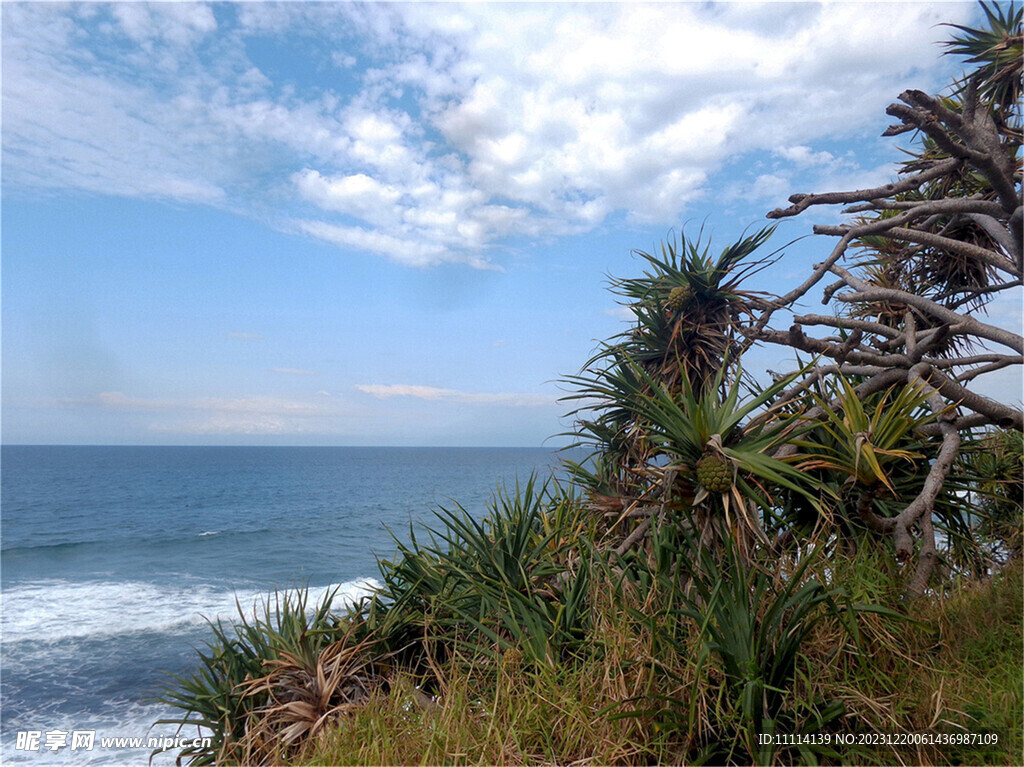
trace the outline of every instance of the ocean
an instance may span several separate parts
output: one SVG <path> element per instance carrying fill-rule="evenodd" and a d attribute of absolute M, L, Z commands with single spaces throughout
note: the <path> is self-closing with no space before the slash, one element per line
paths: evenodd
<path fill-rule="evenodd" d="M 181 714 L 151 701 L 174 674 L 188 674 L 196 665 L 195 649 L 211 637 L 205 620 L 237 616 L 236 601 L 248 610 L 274 589 L 308 587 L 314 595 L 338 587 L 340 599 L 355 599 L 376 583 L 378 558 L 390 559 L 395 547 L 388 529 L 404 540 L 411 524 L 433 523 L 433 509 L 458 505 L 480 516 L 499 485 L 525 481 L 533 471 L 546 477 L 560 458 L 550 449 L 407 448 L 3 446 L 0 467 L 0 596 L 2 603 L 0 666 L 0 753 L 5 764 L 145 764 L 149 748 L 103 745 L 102 738 L 173 737 L 174 726 L 150 727 L 158 718 Z M 92 749 L 84 738 L 72 749 L 72 732 L 95 733 Z M 166 754 L 153 764 L 174 763 Z"/>

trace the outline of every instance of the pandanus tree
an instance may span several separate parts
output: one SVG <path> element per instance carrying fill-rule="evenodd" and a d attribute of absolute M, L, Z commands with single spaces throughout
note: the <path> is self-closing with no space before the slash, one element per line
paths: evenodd
<path fill-rule="evenodd" d="M 957 500 L 972 497 L 960 481 L 965 454 L 991 442 L 974 438 L 977 428 L 1010 429 L 1018 443 L 1024 422 L 1021 406 L 995 400 L 976 386 L 984 374 L 1024 364 L 1024 336 L 985 318 L 986 308 L 997 296 L 1020 301 L 1024 264 L 1022 243 L 1020 90 L 1022 54 L 1021 11 L 1017 6 L 983 6 L 986 28 L 956 27 L 946 52 L 964 57 L 973 68 L 940 97 L 909 89 L 886 112 L 898 121 L 884 135 L 915 134 L 917 145 L 893 182 L 873 189 L 791 196 L 789 208 L 772 211 L 768 218 L 791 218 L 814 206 L 843 204 L 846 223 L 814 226 L 815 233 L 838 241 L 802 284 L 780 297 L 744 290 L 743 280 L 765 262 L 752 256 L 771 234 L 770 227 L 740 239 L 714 259 L 701 239 L 664 244 L 657 256 L 641 253 L 649 268 L 642 277 L 612 283 L 634 313 L 634 327 L 600 349 L 580 375 L 569 379 L 582 406 L 575 413 L 578 442 L 594 447 L 594 461 L 576 468 L 597 509 L 608 515 L 626 543 L 637 543 L 639 530 L 673 509 L 690 513 L 715 506 L 734 537 L 744 528 L 753 540 L 769 532 L 783 538 L 826 532 L 850 543 L 881 536 L 901 560 L 917 558 L 907 594 L 923 594 L 936 564 L 936 524 L 952 542 L 970 536 Z M 779 345 L 810 362 L 765 388 L 744 380 L 740 365 L 743 352 L 754 345 Z M 796 305 L 817 292 L 830 313 L 801 313 Z M 785 330 L 772 325 L 781 316 L 788 321 Z"/>
<path fill-rule="evenodd" d="M 641 278 L 613 280 L 612 290 L 624 299 L 635 320 L 631 328 L 601 348 L 584 367 L 586 374 L 569 380 L 581 393 L 569 399 L 588 399 L 588 406 L 573 413 L 579 417 L 577 433 L 584 441 L 600 449 L 588 477 L 590 489 L 615 507 L 622 507 L 624 499 L 642 498 L 649 488 L 648 466 L 661 454 L 650 438 L 650 425 L 634 405 L 636 395 L 649 395 L 660 389 L 673 396 L 691 387 L 698 395 L 723 385 L 722 366 L 737 357 L 738 325 L 765 305 L 762 295 L 739 289 L 742 279 L 764 263 L 750 258 L 773 233 L 770 227 L 743 238 L 713 257 L 709 242 L 684 238 L 664 243 L 658 256 L 635 251 L 650 267 Z M 602 404 L 593 408 L 595 397 Z"/>
<path fill-rule="evenodd" d="M 740 289 L 741 283 L 767 263 L 767 258 L 752 258 L 773 234 L 773 227 L 766 227 L 724 248 L 716 258 L 711 255 L 711 243 L 700 237 L 689 241 L 684 237 L 663 243 L 657 256 L 639 250 L 635 253 L 650 266 L 641 278 L 613 280 L 613 291 L 626 298 L 637 320 L 636 325 L 620 338 L 611 355 L 613 359 L 622 354 L 639 364 L 659 384 L 674 392 L 687 385 L 702 393 L 713 383 L 724 364 L 730 367 L 738 358 L 739 326 L 757 310 L 765 307 L 766 294 Z"/>
<path fill-rule="evenodd" d="M 739 364 L 742 326 L 767 307 L 767 295 L 741 288 L 742 281 L 769 261 L 754 255 L 773 233 L 769 227 L 743 237 L 712 257 L 710 244 L 701 238 L 664 243 L 658 256 L 636 252 L 650 266 L 642 277 L 613 281 L 613 291 L 625 298 L 634 318 L 633 326 L 599 351 L 580 375 L 565 379 L 577 390 L 570 398 L 584 403 L 575 413 L 577 445 L 588 445 L 595 451 L 590 463 L 572 465 L 578 478 L 589 491 L 593 507 L 609 517 L 609 533 L 623 539 L 615 545 L 620 553 L 642 542 L 652 525 L 682 518 L 698 528 L 698 539 L 709 546 L 729 534 L 745 550 L 766 537 L 763 523 L 774 516 L 776 489 L 803 495 L 813 506 L 816 502 L 799 473 L 790 464 L 769 456 L 801 425 L 790 415 L 775 414 L 772 403 L 789 381 L 778 382 L 761 391 L 750 387 Z"/>
<path fill-rule="evenodd" d="M 1022 58 L 1021 10 L 1013 4 L 1001 8 L 982 5 L 987 29 L 961 28 L 947 44 L 948 53 L 964 55 L 976 66 L 940 98 L 907 89 L 886 112 L 899 121 L 884 133 L 889 136 L 913 132 L 919 137 L 918 149 L 899 169 L 899 180 L 882 187 L 846 192 L 793 195 L 790 207 L 770 212 L 769 218 L 789 218 L 817 205 L 845 204 L 852 220 L 839 226 L 814 226 L 814 233 L 839 238 L 833 249 L 802 285 L 774 301 L 744 332 L 749 340 L 777 344 L 818 356 L 819 361 L 795 386 L 805 390 L 813 381 L 842 374 L 857 381 L 854 393 L 860 400 L 901 386 L 918 389 L 933 422 L 915 424 L 914 437 L 930 437 L 916 466 L 920 480 L 914 494 L 893 505 L 880 492 L 861 497 L 858 518 L 865 528 L 890 537 L 898 558 L 917 557 L 917 569 L 908 589 L 915 595 L 925 591 L 937 558 L 933 516 L 948 506 L 951 471 L 968 444 L 970 429 L 988 426 L 1014 430 L 1019 441 L 1024 419 L 1020 406 L 997 401 L 979 391 L 975 383 L 983 374 L 1024 364 L 1024 340 L 1019 332 L 983 319 L 987 305 L 1000 293 L 1020 300 L 1024 263 L 1022 248 L 1020 79 Z M 795 314 L 787 330 L 771 328 L 775 313 L 790 309 L 818 286 L 831 315 Z M 836 397 L 809 410 L 805 417 L 821 417 L 840 403 Z M 829 337 L 811 336 L 810 327 L 829 329 Z M 877 438 L 870 430 L 861 436 L 870 445 Z"/>

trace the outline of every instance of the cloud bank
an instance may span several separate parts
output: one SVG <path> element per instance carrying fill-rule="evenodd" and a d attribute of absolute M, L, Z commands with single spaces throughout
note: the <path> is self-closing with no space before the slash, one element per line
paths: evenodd
<path fill-rule="evenodd" d="M 450 402 L 467 405 L 500 405 L 516 407 L 540 407 L 554 405 L 559 401 L 557 396 L 542 394 L 514 393 L 477 393 L 420 385 L 357 385 L 355 389 L 379 399 L 388 399 L 404 397 L 433 402 Z"/>
<path fill-rule="evenodd" d="M 91 408 L 98 407 L 111 412 L 151 414 L 148 429 L 152 432 L 185 435 L 288 435 L 319 434 L 331 431 L 336 420 L 347 414 L 339 409 L 296 400 L 265 396 L 233 398 L 209 397 L 185 400 L 169 399 L 148 399 L 132 397 L 120 392 L 104 392 L 94 398 L 62 402 L 63 407 L 78 408 Z"/>
<path fill-rule="evenodd" d="M 934 69 L 941 21 L 966 21 L 970 3 L 484 4 L 46 4 L 3 4 L 4 191 L 30 195 L 63 190 L 210 205 L 263 219 L 279 229 L 420 268 L 450 261 L 486 269 L 500 262 L 499 248 L 521 236 L 550 237 L 592 231 L 616 215 L 641 224 L 675 225 L 688 206 L 710 196 L 714 175 L 759 153 L 795 168 L 835 169 L 845 161 L 812 147 L 817 141 L 849 136 L 878 118 L 886 104 L 907 84 L 929 89 L 942 83 L 922 81 L 921 68 Z M 777 195 L 786 187 L 787 174 L 751 168 L 750 183 L 733 194 Z M 302 43 L 285 52 L 266 53 L 285 39 Z"/>

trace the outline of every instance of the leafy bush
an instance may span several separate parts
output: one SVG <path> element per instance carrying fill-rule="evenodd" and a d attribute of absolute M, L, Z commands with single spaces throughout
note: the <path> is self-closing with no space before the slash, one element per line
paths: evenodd
<path fill-rule="evenodd" d="M 438 511 L 439 526 L 427 530 L 429 544 L 417 539 L 415 530 L 410 530 L 410 544 L 396 540 L 397 558 L 381 563 L 382 586 L 368 610 L 369 626 L 393 645 L 419 640 L 438 658 L 445 658 L 456 645 L 463 653 L 497 659 L 502 652 L 515 649 L 528 662 L 554 667 L 560 658 L 576 649 L 587 627 L 587 551 L 579 534 L 585 525 L 580 507 L 570 498 L 530 479 L 524 486 L 516 486 L 514 493 L 499 492 L 485 519 L 476 520 L 460 507 Z"/>
<path fill-rule="evenodd" d="M 800 759 L 815 764 L 819 756 L 836 757 L 836 752 L 822 745 L 797 745 L 792 748 L 760 743 L 759 735 L 816 733 L 845 714 L 840 700 L 808 699 L 793 692 L 798 661 L 805 652 L 805 642 L 822 620 L 836 621 L 845 635 L 835 646 L 835 652 L 859 645 L 857 613 L 868 611 L 898 615 L 882 608 L 853 604 L 841 586 L 824 584 L 808 570 L 821 557 L 815 549 L 793 560 L 790 567 L 779 567 L 786 559 L 751 561 L 729 537 L 717 550 L 702 546 L 688 528 L 683 527 L 657 537 L 655 544 L 662 566 L 655 572 L 632 571 L 646 587 L 653 576 L 661 593 L 672 595 L 661 607 L 660 615 L 631 610 L 638 620 L 646 620 L 674 652 L 663 655 L 657 666 L 683 683 L 678 660 L 696 652 L 690 678 L 685 679 L 686 697 L 662 695 L 660 709 L 646 711 L 657 716 L 664 728 L 684 735 L 690 745 L 689 762 L 770 764 L 781 760 L 793 763 Z"/>
<path fill-rule="evenodd" d="M 186 712 L 181 718 L 162 720 L 156 724 L 178 724 L 180 728 L 195 726 L 212 740 L 208 749 L 198 745 L 184 748 L 179 756 L 194 765 L 207 765 L 235 759 L 238 744 L 244 740 L 249 719 L 263 701 L 247 692 L 247 684 L 265 675 L 268 666 L 289 658 L 299 663 L 315 666 L 322 650 L 344 635 L 340 623 L 330 612 L 336 590 L 326 594 L 318 604 L 309 605 L 309 589 L 284 592 L 276 591 L 249 615 L 238 602 L 239 620 L 227 629 L 221 620 L 209 623 L 214 638 L 207 644 L 207 651 L 198 650 L 199 668 L 189 677 L 174 676 L 175 683 L 168 687 L 159 701 Z"/>

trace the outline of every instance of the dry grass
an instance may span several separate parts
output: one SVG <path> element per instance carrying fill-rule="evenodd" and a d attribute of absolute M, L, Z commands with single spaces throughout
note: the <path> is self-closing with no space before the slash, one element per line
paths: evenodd
<path fill-rule="evenodd" d="M 720 670 L 712 660 L 700 670 L 694 660 L 699 646 L 686 627 L 677 627 L 674 642 L 665 642 L 665 625 L 624 609 L 613 584 L 605 580 L 593 593 L 595 619 L 585 658 L 564 663 L 555 670 L 528 667 L 513 649 L 497 660 L 457 658 L 438 669 L 437 698 L 427 698 L 408 678 L 378 690 L 366 703 L 324 728 L 293 761 L 305 764 L 613 764 L 690 763 L 714 740 L 735 737 L 737 722 L 729 719 Z M 993 583 L 965 587 L 959 595 L 917 607 L 912 621 L 868 613 L 858 615 L 861 652 L 834 620 L 821 621 L 807 641 L 791 694 L 794 700 L 842 700 L 847 714 L 831 730 L 846 732 L 997 732 L 1001 741 L 995 746 L 905 746 L 844 749 L 833 761 L 845 764 L 1021 764 L 1021 568 L 1017 563 Z M 653 589 L 645 595 L 646 608 L 655 612 L 664 596 Z M 798 756 L 788 751 L 773 757 L 780 764 Z M 737 750 L 732 758 L 743 763 L 748 758 Z"/>
<path fill-rule="evenodd" d="M 218 702 L 208 692 L 229 690 L 237 715 L 215 753 L 194 755 L 226 764 L 635 764 L 668 763 L 788 764 L 800 762 L 921 765 L 1022 763 L 1022 566 L 1018 560 L 991 582 L 942 590 L 942 598 L 912 603 L 908 617 L 891 610 L 854 609 L 855 605 L 897 605 L 906 575 L 885 553 L 865 547 L 860 555 L 812 556 L 810 571 L 788 557 L 753 563 L 735 553 L 715 561 L 665 540 L 651 549 L 608 560 L 580 557 L 576 564 L 589 572 L 570 603 L 579 612 L 573 641 L 547 645 L 553 652 L 538 653 L 517 640 L 528 633 L 475 631 L 469 624 L 436 624 L 411 607 L 390 616 L 407 630 L 387 634 L 356 615 L 341 624 L 329 620 L 323 606 L 312 632 L 298 606 L 289 603 L 256 626 L 247 626 L 219 657 L 247 662 L 194 688 L 194 700 Z M 995 733 L 1000 743 L 986 746 L 879 746 L 810 751 L 787 747 L 763 748 L 757 737 L 766 726 L 781 734 Z M 544 614 L 561 621 L 570 604 L 555 601 Z M 544 639 L 549 628 L 534 619 L 532 632 Z M 501 618 L 504 627 L 514 618 L 537 618 L 529 611 Z M 472 572 L 464 585 L 480 588 Z M 529 577 L 514 582 L 528 591 Z"/>
<path fill-rule="evenodd" d="M 265 702 L 251 712 L 246 722 L 244 737 L 234 744 L 231 756 L 246 764 L 263 764 L 283 761 L 341 715 L 366 705 L 376 691 L 386 683 L 381 667 L 388 660 L 376 648 L 376 642 L 371 638 L 355 639 L 351 628 L 345 636 L 325 647 L 311 661 L 283 650 L 278 658 L 264 662 L 266 674 L 242 684 L 240 694 Z"/>
<path fill-rule="evenodd" d="M 506 651 L 496 660 L 456 655 L 434 671 L 432 686 L 437 695 L 427 697 L 409 677 L 396 681 L 387 692 L 380 689 L 367 706 L 352 712 L 312 740 L 297 761 L 306 764 L 483 764 L 506 765 L 537 764 L 645 764 L 661 760 L 657 729 L 651 716 L 615 716 L 634 712 L 658 693 L 651 637 L 628 616 L 611 608 L 614 599 L 606 582 L 593 596 L 605 606 L 595 610 L 597 621 L 584 659 L 569 660 L 556 669 L 528 664 L 516 649 Z"/>
<path fill-rule="evenodd" d="M 368 707 L 354 713 L 313 741 L 299 760 L 305 764 L 478 764 L 513 765 L 547 763 L 568 764 L 640 764 L 652 761 L 648 747 L 637 737 L 635 722 L 611 719 L 600 715 L 601 702 L 594 675 L 582 669 L 560 673 L 553 679 L 549 671 L 513 671 L 504 667 L 496 673 L 486 668 L 452 671 L 436 699 L 424 705 L 409 681 L 392 686 L 390 694 L 379 694 Z"/>
<path fill-rule="evenodd" d="M 849 644 L 842 646 L 840 634 L 830 622 L 822 622 L 806 647 L 803 670 L 793 694 L 805 697 L 829 694 L 842 700 L 846 707 L 846 727 L 853 732 L 896 733 L 995 733 L 999 744 L 967 746 L 963 745 L 881 746 L 843 754 L 845 763 L 927 765 L 964 764 L 1024 765 L 1024 700 L 1024 587 L 1019 559 L 990 581 L 963 583 L 953 595 L 915 603 L 906 621 L 894 621 L 881 615 L 861 615 L 859 625 L 864 653 L 859 656 Z M 899 578 L 866 578 L 850 578 L 851 588 L 886 589 L 900 587 Z"/>

